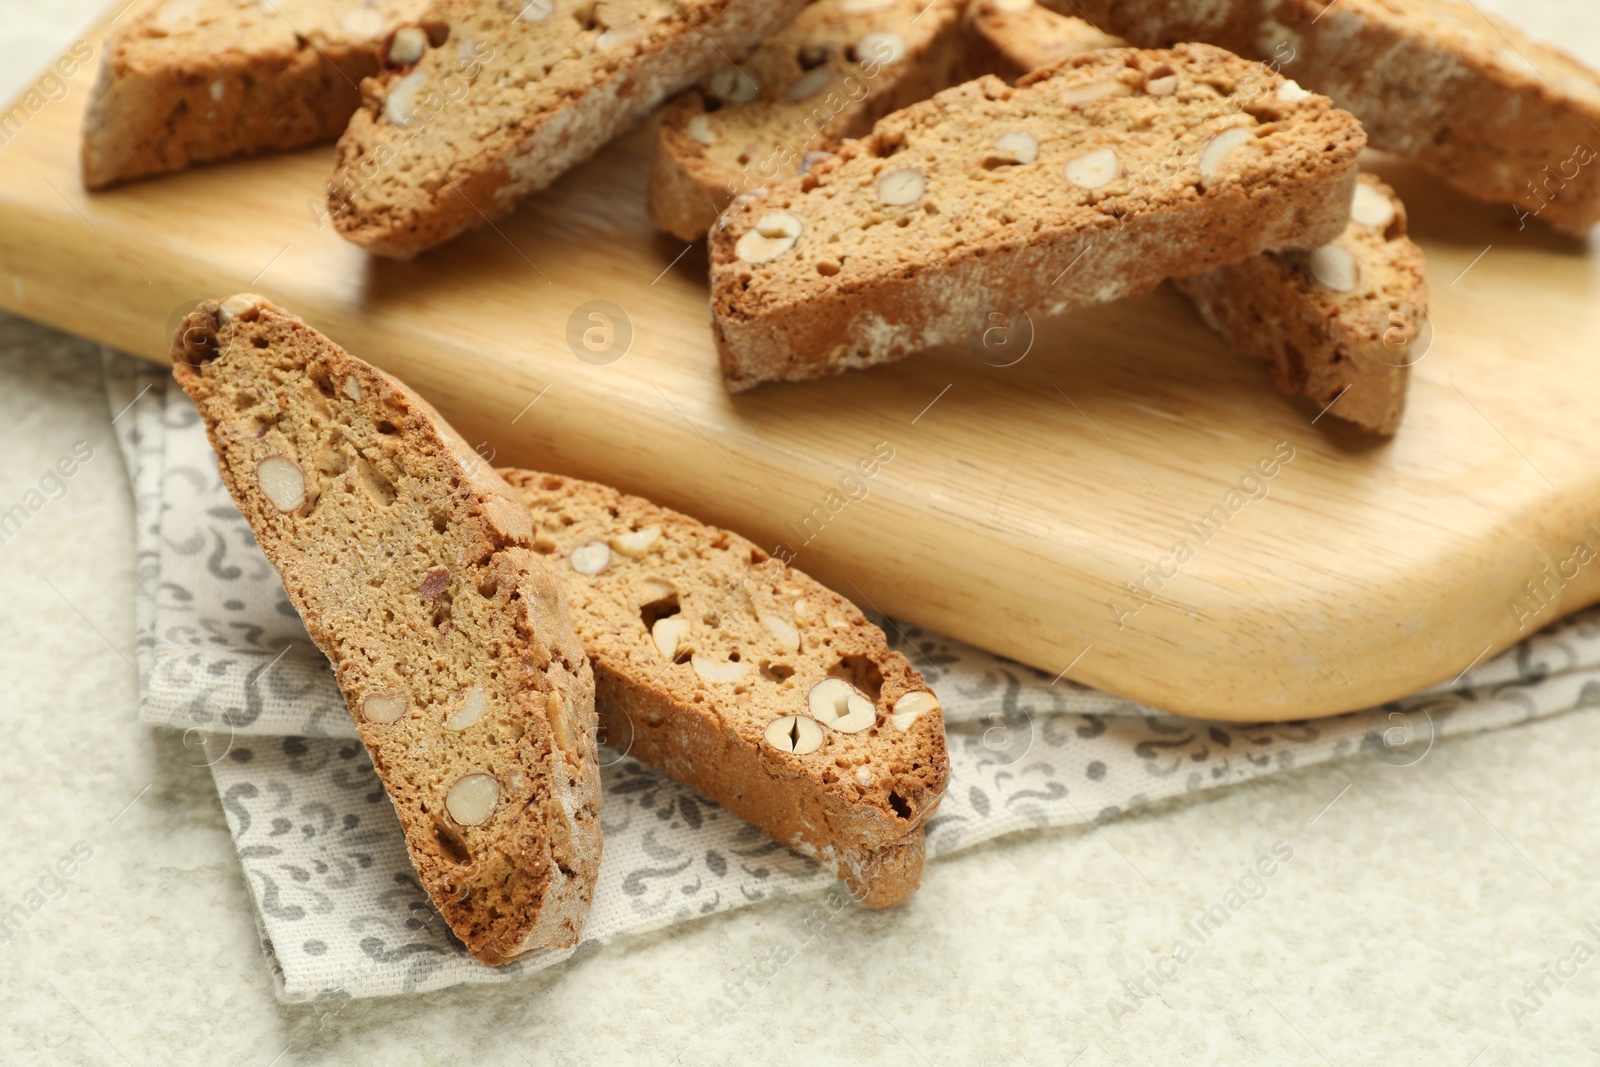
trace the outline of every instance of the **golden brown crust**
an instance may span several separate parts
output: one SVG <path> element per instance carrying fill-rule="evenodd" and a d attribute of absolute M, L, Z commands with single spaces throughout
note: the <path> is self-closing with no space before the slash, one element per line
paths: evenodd
<path fill-rule="evenodd" d="M 666 98 L 790 20 L 804 0 L 611 0 L 600 4 L 553 0 L 518 3 L 505 0 L 440 0 L 428 12 L 429 45 L 417 62 L 391 69 L 363 83 L 364 101 L 340 139 L 328 192 L 329 209 L 342 236 L 379 255 L 406 259 L 509 212 L 521 198 L 543 188 L 592 154 Z"/>
<path fill-rule="evenodd" d="M 1207 45 L 1181 45 L 1169 51 L 1105 50 L 1079 55 L 1024 77 L 1015 88 L 986 76 L 884 118 L 868 137 L 846 143 L 802 178 L 786 180 L 731 210 L 711 236 L 713 326 L 728 388 L 737 391 L 770 380 L 802 380 L 872 365 L 977 334 L 993 311 L 1047 314 L 1149 290 L 1166 278 L 1198 272 L 1268 250 L 1331 240 L 1346 226 L 1363 136 L 1358 122 L 1319 96 L 1285 94 L 1285 80 L 1261 66 Z M 1001 139 L 1026 137 L 1026 160 Z"/>
<path fill-rule="evenodd" d="M 1422 354 L 1412 347 L 1426 330 L 1428 295 L 1423 251 L 1407 237 L 1405 208 L 1392 189 L 1371 175 L 1362 174 L 1357 210 L 1345 232 L 1322 250 L 1299 249 L 1269 254 L 1177 281 L 1210 326 L 1241 353 L 1271 361 L 1273 380 L 1284 393 L 1308 397 L 1319 409 L 1376 435 L 1393 435 L 1402 417 L 1411 363 Z"/>
<path fill-rule="evenodd" d="M 852 603 L 736 535 L 602 485 L 537 472 L 503 471 L 531 510 L 536 546 L 563 583 L 580 639 L 596 668 L 596 705 L 608 743 L 680 779 L 784 843 L 837 870 L 868 905 L 882 907 L 902 901 L 918 886 L 924 853 L 923 828 L 945 790 L 948 768 L 941 713 L 918 672 Z M 780 751 L 766 734 L 773 723 L 791 715 L 809 718 L 811 689 L 828 679 L 846 679 L 871 701 L 871 721 L 817 729 L 818 748 L 804 752 Z M 933 706 L 908 714 L 918 699 Z"/>
<path fill-rule="evenodd" d="M 1540 43 L 1474 4 L 1444 0 L 1227 0 L 1215 3 L 1172 3 L 1165 0 L 1044 0 L 1062 13 L 1081 15 L 1139 45 L 1154 47 L 1181 40 L 1204 40 L 1271 63 L 1312 90 L 1325 94 L 1360 118 L 1374 147 L 1413 159 L 1466 194 L 1485 201 L 1511 203 L 1523 223 L 1534 217 L 1580 237 L 1600 219 L 1600 168 L 1593 165 L 1600 151 L 1600 76 L 1561 50 Z"/>
<path fill-rule="evenodd" d="M 708 103 L 697 90 L 689 90 L 672 101 L 662 109 L 656 144 L 652 157 L 647 197 L 647 211 L 652 224 L 685 242 L 702 239 L 729 202 L 726 176 L 705 158 L 689 132 L 689 123 L 706 113 Z"/>
<path fill-rule="evenodd" d="M 1011 83 L 1033 70 L 1059 62 L 1065 57 L 1104 48 L 1126 47 L 1128 42 L 1103 32 L 1081 18 L 1059 14 L 1030 0 L 971 0 L 963 14 L 964 52 L 964 81 L 989 73 Z"/>
<path fill-rule="evenodd" d="M 782 31 L 769 37 L 733 71 L 723 68 L 666 109 L 659 127 L 650 180 L 649 211 L 655 225 L 686 241 L 702 238 L 727 204 L 778 178 L 804 172 L 812 154 L 824 152 L 843 139 L 864 135 L 879 118 L 958 81 L 960 0 L 886 0 L 870 7 L 847 0 L 814 0 Z"/>
<path fill-rule="evenodd" d="M 197 404 L 227 486 L 319 648 L 327 657 L 399 819 L 420 880 L 454 933 L 483 962 L 502 963 L 534 948 L 578 943 L 601 856 L 592 674 L 557 586 L 532 549 L 531 526 L 509 487 L 415 394 L 259 296 L 206 302 L 187 318 L 173 340 L 174 376 Z"/>
<path fill-rule="evenodd" d="M 1286 393 L 1308 397 L 1329 414 L 1378 435 L 1394 434 L 1401 418 L 1409 375 L 1409 343 L 1426 319 L 1426 287 L 1422 251 L 1405 236 L 1405 209 L 1389 187 L 1364 174 L 1360 178 L 1368 208 L 1389 219 L 1378 229 L 1356 217 L 1335 243 L 1366 264 L 1359 288 L 1339 292 L 1316 280 L 1310 250 L 1275 252 L 1176 281 L 1177 286 L 1189 296 L 1207 323 L 1240 352 L 1271 361 L 1273 381 Z M 978 0 L 968 8 L 969 52 L 1001 77 L 1014 78 L 1046 64 L 1061 53 L 1107 47 L 1105 35 L 1084 20 L 1056 13 L 1029 0 Z"/>
<path fill-rule="evenodd" d="M 379 70 L 378 48 L 398 24 L 417 16 L 427 0 L 336 0 L 330 3 L 284 0 L 272 5 L 220 0 L 156 0 L 125 15 L 106 42 L 104 59 L 84 120 L 81 165 L 85 186 L 96 190 L 124 181 L 244 155 L 292 149 L 336 138 L 360 103 L 359 83 Z"/>

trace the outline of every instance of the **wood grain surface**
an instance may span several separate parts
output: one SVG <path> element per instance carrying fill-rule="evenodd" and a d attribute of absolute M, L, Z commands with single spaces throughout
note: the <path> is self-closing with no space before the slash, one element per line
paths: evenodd
<path fill-rule="evenodd" d="M 1030 328 L 1016 319 L 1008 336 L 816 384 L 768 387 L 734 398 L 722 389 L 709 333 L 705 253 L 654 232 L 643 214 L 649 130 L 635 131 L 508 218 L 409 264 L 373 260 L 338 237 L 319 209 L 331 149 L 215 166 L 90 196 L 77 179 L 77 132 L 93 70 L 68 78 L 65 98 L 21 97 L 0 156 L 0 306 L 163 363 L 171 325 L 197 299 L 253 289 L 286 306 L 357 354 L 413 383 L 494 460 L 602 480 L 747 534 L 868 608 L 1165 709 L 1238 721 L 1310 717 L 1370 706 L 1445 680 L 1600 595 L 1600 465 L 1594 431 L 1600 406 L 1600 282 L 1592 249 L 1517 220 L 1510 208 L 1473 204 L 1404 166 L 1375 164 L 1406 200 L 1431 273 L 1433 344 L 1415 369 L 1409 411 L 1395 440 L 1376 443 L 1272 389 L 1264 366 L 1230 354 L 1171 288 Z M 584 349 L 585 305 L 598 299 L 622 308 L 633 335 L 622 358 L 617 316 L 609 355 Z M 1218 505 L 1224 517 L 1203 541 L 1193 525 Z M 1143 579 L 1149 600 L 1127 590 Z"/>

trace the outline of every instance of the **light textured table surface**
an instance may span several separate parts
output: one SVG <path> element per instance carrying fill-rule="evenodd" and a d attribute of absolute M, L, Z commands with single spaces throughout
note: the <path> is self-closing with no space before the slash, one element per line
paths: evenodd
<path fill-rule="evenodd" d="M 343 1005 L 283 1008 L 275 1002 L 250 915 L 248 895 L 208 771 L 188 766 L 171 738 L 134 725 L 132 506 L 104 401 L 97 349 L 54 332 L 0 316 L 0 511 L 21 498 L 80 441 L 95 450 L 65 491 L 0 548 L 0 673 L 7 740 L 0 747 L 0 914 L 42 889 L 47 900 L 0 950 L 0 1064 L 664 1063 L 983 1063 L 1562 1064 L 1600 1061 L 1600 797 L 1595 788 L 1600 716 L 1592 711 L 1438 746 L 1416 766 L 1401 769 L 1366 759 L 1301 772 L 1133 815 L 1100 828 L 1019 835 L 932 866 L 912 904 L 883 915 L 847 908 L 789 958 L 773 956 L 775 934 L 794 944 L 816 898 L 779 901 L 609 947 L 521 984 Z M 99 9 L 94 0 L 0 0 L 0 96 L 18 91 Z M 1600 61 L 1600 10 L 1589 0 L 1485 4 Z M 1203 943 L 1185 929 L 1279 841 L 1294 853 L 1234 917 Z M 1179 940 L 1195 950 L 1180 965 L 1166 955 Z M 1508 997 L 1537 1008 L 1513 1020 Z M 1546 993 L 1532 999 L 1522 985 L 1543 980 Z"/>

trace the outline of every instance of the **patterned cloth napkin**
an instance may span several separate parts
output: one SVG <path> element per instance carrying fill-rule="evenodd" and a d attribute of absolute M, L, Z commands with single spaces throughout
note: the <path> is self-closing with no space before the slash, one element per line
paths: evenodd
<path fill-rule="evenodd" d="M 603 942 L 835 882 L 830 874 L 688 789 L 610 747 L 602 748 L 604 849 L 599 884 L 580 948 L 542 952 L 500 969 L 478 964 L 451 937 L 414 876 L 398 823 L 344 706 L 326 659 L 314 646 L 220 479 L 196 411 L 159 369 L 107 352 L 108 399 L 135 492 L 139 583 L 136 602 L 142 722 L 166 729 L 175 758 L 210 767 L 249 885 L 264 949 L 281 1000 L 291 1002 L 420 992 L 460 983 L 509 982 Z M 950 791 L 927 828 L 930 860 L 1019 829 L 1097 822 L 1150 802 L 1359 753 L 1401 765 L 1421 760 L 1438 737 L 1491 729 L 1600 702 L 1600 610 L 1573 617 L 1434 690 L 1363 713 L 1322 720 L 1262 725 L 1211 723 L 1176 717 L 1062 680 L 889 619 L 880 619 L 893 644 L 919 667 L 944 704 L 951 764 Z"/>

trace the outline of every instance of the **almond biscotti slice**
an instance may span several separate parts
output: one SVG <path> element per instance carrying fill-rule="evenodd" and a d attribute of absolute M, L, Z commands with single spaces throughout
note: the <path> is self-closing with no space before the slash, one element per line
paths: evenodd
<path fill-rule="evenodd" d="M 946 789 L 948 764 L 940 705 L 918 673 L 852 603 L 738 536 L 601 485 L 547 474 L 503 471 L 531 510 L 537 548 L 563 583 L 580 638 L 595 668 L 597 706 L 608 742 L 679 779 L 777 839 L 836 871 L 867 904 L 878 908 L 903 901 L 918 885 L 924 859 L 924 828 Z"/>
<path fill-rule="evenodd" d="M 1205 321 L 1238 351 L 1271 361 L 1273 381 L 1286 393 L 1309 397 L 1333 415 L 1375 434 L 1393 435 L 1402 414 L 1409 375 L 1408 348 L 1427 312 L 1423 252 L 1407 237 L 1404 207 L 1388 186 L 1363 173 L 1353 201 L 1352 219 L 1344 234 L 1324 250 L 1301 249 L 1269 253 L 1176 281 L 1177 286 L 1192 298 Z M 1060 54 L 1113 46 L 1096 42 L 1114 41 L 1081 19 L 1059 14 L 1030 0 L 977 0 L 967 10 L 970 60 L 1009 80 L 1060 58 Z"/>
<path fill-rule="evenodd" d="M 790 22 L 804 0 L 437 0 L 427 15 L 427 45 L 363 85 L 365 101 L 340 140 L 327 200 L 338 230 L 348 239 L 379 255 L 405 259 L 509 212 L 521 198 L 543 188 L 584 160 L 669 96 L 715 70 L 732 70 L 729 59 Z"/>
<path fill-rule="evenodd" d="M 315 641 L 333 663 L 341 690 L 399 819 L 422 885 L 472 956 L 496 965 L 539 947 L 577 944 L 591 899 L 600 858 L 599 789 L 592 674 L 555 581 L 541 563 L 525 506 L 431 407 L 400 383 L 352 356 L 290 314 L 258 297 L 243 295 L 203 304 L 186 319 L 173 341 L 174 376 L 200 409 L 225 482 Z"/>
<path fill-rule="evenodd" d="M 702 238 L 728 203 L 779 177 L 802 173 L 812 152 L 824 151 L 843 139 L 865 134 L 882 115 L 927 97 L 958 80 L 960 0 L 815 0 L 783 31 L 768 38 L 735 69 L 723 67 L 667 109 L 659 127 L 650 180 L 649 212 L 656 226 L 686 241 Z"/>
<path fill-rule="evenodd" d="M 378 51 L 402 23 L 419 17 L 428 0 L 182 0 L 153 0 L 124 15 L 106 43 L 102 65 L 85 116 L 80 163 L 85 186 L 92 189 L 202 163 L 267 151 L 292 149 L 337 138 L 360 103 L 359 82 L 379 71 Z"/>
<path fill-rule="evenodd" d="M 713 326 L 726 383 L 735 392 L 770 380 L 804 380 L 880 363 L 977 334 L 991 313 L 1054 313 L 1149 290 L 1166 278 L 1192 274 L 1268 250 L 1330 242 L 1347 224 L 1363 135 L 1355 118 L 1260 66 L 1209 45 L 1181 45 L 1169 51 L 1105 50 L 1078 55 L 1023 77 L 1015 88 L 987 75 L 884 118 L 867 137 L 842 144 L 833 156 L 729 210 L 710 239 Z"/>
<path fill-rule="evenodd" d="M 1128 42 L 1105 33 L 1082 19 L 1059 14 L 1031 0 L 970 0 L 963 16 L 965 58 L 963 67 L 967 81 L 987 73 L 1012 82 L 1035 69 L 1053 64 L 1066 57 L 1104 48 L 1126 47 Z"/>
<path fill-rule="evenodd" d="M 1139 45 L 1156 46 L 1184 40 L 1206 40 L 1270 63 L 1360 117 L 1374 147 L 1411 158 L 1463 192 L 1484 201 L 1511 203 L 1523 224 L 1534 216 L 1565 232 L 1582 236 L 1600 219 L 1600 169 L 1592 165 L 1600 148 L 1600 75 L 1562 51 L 1540 43 L 1472 3 L 1446 0 L 1226 0 L 1212 3 L 1174 3 L 1167 0 L 1043 0 L 1065 14 L 1081 15 Z"/>
<path fill-rule="evenodd" d="M 1191 299 L 1205 321 L 1239 352 L 1271 361 L 1272 378 L 1283 392 L 1307 397 L 1329 413 L 1372 433 L 1390 436 L 1397 429 L 1403 410 L 1414 343 L 1425 326 L 1428 300 L 1423 251 L 1407 237 L 1405 208 L 1391 188 L 1370 174 L 1361 174 L 1353 203 L 1351 221 L 1343 234 L 1322 248 L 1274 252 L 1176 281 Z"/>

